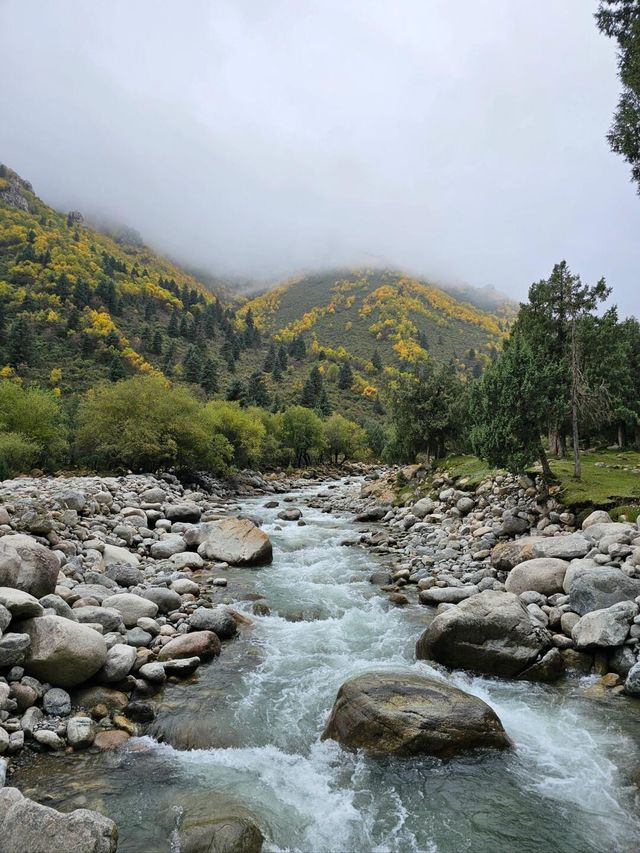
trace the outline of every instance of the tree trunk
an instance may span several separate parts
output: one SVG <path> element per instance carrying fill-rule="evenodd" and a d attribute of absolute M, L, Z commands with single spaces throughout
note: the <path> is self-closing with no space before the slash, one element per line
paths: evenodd
<path fill-rule="evenodd" d="M 545 452 L 543 447 L 540 447 L 539 456 L 542 468 L 543 476 L 545 480 L 551 479 L 552 473 L 547 456 Z"/>
<path fill-rule="evenodd" d="M 578 414 L 578 393 L 577 389 L 578 381 L 578 359 L 577 350 L 576 321 L 575 316 L 572 318 L 571 333 L 571 362 L 572 366 L 571 389 L 571 411 L 574 467 L 574 475 L 576 479 L 581 479 L 581 465 L 579 439 Z"/>
<path fill-rule="evenodd" d="M 625 447 L 626 443 L 626 430 L 624 422 L 618 422 L 618 446 L 621 448 Z"/>
<path fill-rule="evenodd" d="M 635 431 L 635 444 L 636 448 L 640 450 L 640 422 L 636 423 L 634 433 Z"/>
<path fill-rule="evenodd" d="M 558 456 L 559 454 L 559 446 L 558 433 L 555 427 L 550 427 L 549 429 L 548 436 L 549 452 L 551 455 Z"/>
<path fill-rule="evenodd" d="M 566 436 L 563 430 L 561 430 L 558 437 L 559 447 L 558 454 L 558 458 L 565 458 L 567 451 L 567 447 Z"/>

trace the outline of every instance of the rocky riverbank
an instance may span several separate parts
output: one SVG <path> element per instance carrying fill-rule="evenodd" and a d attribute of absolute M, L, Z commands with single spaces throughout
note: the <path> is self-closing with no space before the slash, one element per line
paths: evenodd
<path fill-rule="evenodd" d="M 469 489 L 463 481 L 455 482 L 444 472 L 431 477 L 427 471 L 414 465 L 403 470 L 400 481 L 407 484 L 397 498 L 396 472 L 370 475 L 357 500 L 334 499 L 328 494 L 318 497 L 319 504 L 353 511 L 364 530 L 355 541 L 393 559 L 393 571 L 371 577 L 397 606 L 419 601 L 427 610 L 430 624 L 416 643 L 417 656 L 452 668 L 505 677 L 549 681 L 560 678 L 567 669 L 603 676 L 591 692 L 597 696 L 607 692 L 640 695 L 640 531 L 637 524 L 621 520 L 614 522 L 604 510 L 591 512 L 578 519 L 555 498 L 543 480 L 499 474 Z"/>
<path fill-rule="evenodd" d="M 339 472 L 314 473 L 298 479 L 247 474 L 235 485 L 208 480 L 186 488 L 173 477 L 49 478 L 9 480 L 0 486 L 0 761 L 3 773 L 35 752 L 102 750 L 120 745 L 154 719 L 158 700 L 172 684 L 190 677 L 205 661 L 224 653 L 224 644 L 246 628 L 252 615 L 233 606 L 236 592 L 226 576 L 235 567 L 259 568 L 272 560 L 271 542 L 261 527 L 261 504 L 284 526 L 305 525 L 306 507 L 354 516 L 347 542 L 374 551 L 388 567 L 370 577 L 394 606 L 420 606 L 422 633 L 416 632 L 416 656 L 438 666 L 513 679 L 552 681 L 573 670 L 598 673 L 602 679 L 591 688 L 594 695 L 640 694 L 639 638 L 640 634 L 640 533 L 638 526 L 597 513 L 577 519 L 560 505 L 542 481 L 499 475 L 474 486 L 413 466 L 400 472 L 353 470 L 366 478 L 359 492 L 335 482 Z M 351 748 L 402 755 L 424 754 L 449 756 L 474 748 L 509 748 L 511 739 L 489 707 L 474 696 L 432 678 L 369 674 L 343 685 L 323 735 Z M 62 848 L 82 852 L 115 850 L 117 829 L 94 811 L 61 817 L 7 789 L 0 800 L 0 834 L 9 826 L 16 850 L 32 846 L 46 822 L 58 821 Z M 247 850 L 261 850 L 262 836 L 254 823 L 232 816 L 194 828 L 194 851 L 219 842 L 226 851 L 249 838 Z M 239 496 L 265 496 L 242 518 L 237 502 Z M 314 497 L 296 496 L 298 487 L 318 484 Z M 253 613 L 269 613 L 267 603 L 255 601 Z M 29 811 L 29 836 L 21 828 L 23 811 Z M 76 848 L 66 842 L 83 825 Z"/>

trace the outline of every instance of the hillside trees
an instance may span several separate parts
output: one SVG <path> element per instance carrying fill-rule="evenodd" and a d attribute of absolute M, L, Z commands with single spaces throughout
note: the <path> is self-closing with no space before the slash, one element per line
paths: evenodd
<path fill-rule="evenodd" d="M 68 448 L 68 429 L 65 414 L 58 398 L 54 393 L 35 387 L 24 388 L 14 382 L 3 380 L 0 384 L 0 477 L 12 475 L 36 465 L 52 472 L 64 459 Z"/>
<path fill-rule="evenodd" d="M 400 374 L 392 386 L 389 396 L 389 409 L 393 434 L 384 453 L 391 461 L 411 461 L 419 454 L 425 454 L 428 458 L 442 456 L 448 446 L 459 437 L 462 431 L 462 417 L 461 404 L 463 389 L 461 381 L 450 366 L 435 366 L 429 361 L 415 366 L 411 373 Z"/>
<path fill-rule="evenodd" d="M 622 89 L 611 127 L 607 137 L 612 150 L 622 156 L 631 165 L 631 177 L 640 193 L 640 0 L 601 0 L 595 16 L 598 28 L 607 36 L 616 40 L 618 44 L 618 71 Z"/>

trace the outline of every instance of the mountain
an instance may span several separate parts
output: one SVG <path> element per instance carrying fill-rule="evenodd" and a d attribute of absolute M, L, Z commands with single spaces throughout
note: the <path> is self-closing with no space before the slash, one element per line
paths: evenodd
<path fill-rule="evenodd" d="M 135 229 L 111 224 L 93 227 L 76 211 L 62 213 L 43 203 L 28 182 L 6 167 L 0 165 L 0 377 L 38 383 L 69 400 L 103 380 L 113 380 L 136 373 L 156 371 L 190 384 L 200 396 L 223 396 L 276 408 L 303 400 L 305 383 L 314 369 L 315 394 L 321 383 L 324 406 L 358 418 L 381 414 L 380 395 L 396 374 L 425 358 L 454 364 L 459 371 L 477 376 L 496 351 L 513 315 L 512 305 L 497 303 L 491 313 L 460 299 L 433 285 L 394 270 L 368 269 L 328 271 L 299 276 L 251 298 L 237 297 L 227 280 L 185 269 L 147 246 Z"/>
<path fill-rule="evenodd" d="M 249 300 L 237 313 L 242 318 L 250 310 L 258 329 L 286 343 L 301 334 L 313 351 L 325 350 L 326 356 L 351 357 L 365 370 L 376 352 L 384 364 L 399 368 L 429 357 L 441 362 L 453 360 L 461 370 L 484 364 L 499 344 L 514 313 L 507 301 L 491 314 L 465 301 L 461 301 L 441 288 L 394 270 L 358 269 L 317 273 L 294 278 Z"/>

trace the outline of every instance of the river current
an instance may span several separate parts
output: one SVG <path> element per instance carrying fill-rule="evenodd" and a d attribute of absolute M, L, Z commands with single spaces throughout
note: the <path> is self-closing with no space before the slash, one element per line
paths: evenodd
<path fill-rule="evenodd" d="M 249 600 L 238 605 L 254 622 L 236 639 L 223 645 L 222 657 L 200 669 L 191 682 L 167 688 L 150 733 L 120 750 L 96 754 L 44 755 L 16 773 L 11 782 L 33 797 L 66 811 L 76 807 L 96 808 L 116 820 L 120 833 L 119 853 L 180 853 L 178 826 L 188 809 L 203 814 L 247 813 L 264 831 L 266 851 L 382 853 L 512 853 L 595 853 L 640 850 L 639 788 L 640 756 L 638 703 L 625 699 L 599 702 L 584 695 L 589 679 L 575 677 L 562 686 L 509 682 L 454 673 L 443 676 L 414 658 L 415 641 L 424 627 L 421 606 L 392 607 L 367 580 L 382 558 L 356 547 L 340 544 L 355 533 L 351 516 L 308 508 L 303 501 L 322 488 L 295 492 L 295 504 L 303 509 L 305 526 L 276 520 L 278 509 L 264 509 L 265 497 L 242 502 L 241 511 L 261 516 L 274 545 L 273 565 L 257 570 L 228 570 L 229 589 L 261 594 L 271 610 L 270 615 L 254 616 Z M 482 698 L 495 709 L 516 746 L 512 752 L 479 752 L 451 760 L 383 758 L 351 753 L 319 737 L 340 684 L 354 675 L 376 669 L 436 674 Z"/>

